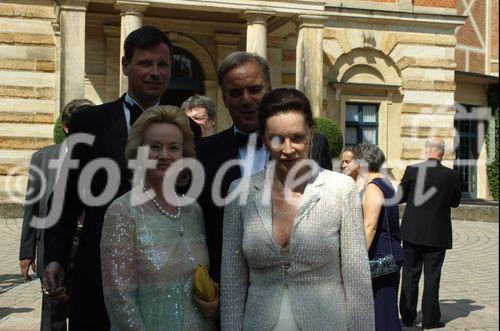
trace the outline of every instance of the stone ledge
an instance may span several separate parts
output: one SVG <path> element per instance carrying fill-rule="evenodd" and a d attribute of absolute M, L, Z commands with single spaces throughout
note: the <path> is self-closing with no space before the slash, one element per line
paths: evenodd
<path fill-rule="evenodd" d="M 49 124 L 54 123 L 54 117 L 53 113 L 29 112 L 6 112 L 0 111 L 0 122 L 7 123 L 38 123 Z"/>
<path fill-rule="evenodd" d="M 402 88 L 405 89 L 424 91 L 455 91 L 456 87 L 455 82 L 451 81 L 431 81 L 411 80 L 403 82 Z"/>
<path fill-rule="evenodd" d="M 24 214 L 24 205 L 20 203 L 5 201 L 1 201 L 0 199 L 0 215 L 2 215 L 2 218 L 10 219 L 11 218 L 22 218 Z"/>
<path fill-rule="evenodd" d="M 451 209 L 451 214 L 452 220 L 474 221 L 481 222 L 498 222 L 499 214 L 499 206 L 495 206 L 475 205 L 461 204 L 459 207 Z M 400 218 L 404 215 L 405 204 L 401 204 L 399 207 Z"/>
<path fill-rule="evenodd" d="M 36 60 L 36 64 L 35 71 L 50 72 L 55 72 L 55 61 Z"/>
<path fill-rule="evenodd" d="M 11 149 L 7 150 L 0 150 L 0 191 L 5 189 L 5 177 L 1 177 L 10 175 L 15 176 L 27 176 L 31 158 L 33 153 L 36 151 L 32 150 L 14 150 Z M 1 179 L 4 179 L 3 184 Z M 3 195 L 0 193 L 0 197 Z"/>
<path fill-rule="evenodd" d="M 54 90 L 54 88 L 48 87 L 38 87 L 36 88 L 35 89 L 35 95 L 37 99 L 53 99 L 55 95 Z"/>
<path fill-rule="evenodd" d="M 18 86 L 0 85 L 0 97 L 13 98 L 36 99 L 49 99 L 49 100 L 54 98 L 54 88 L 50 87 L 38 87 L 38 88 L 22 86 Z"/>
<path fill-rule="evenodd" d="M 55 45 L 54 36 L 45 34 L 26 33 L 10 32 L 0 32 L 0 44 L 6 44 L 29 45 L 36 45 L 38 46 L 42 45 L 53 46 Z"/>
<path fill-rule="evenodd" d="M 0 17 L 21 18 L 27 18 L 34 19 L 32 18 L 47 19 L 54 19 L 53 6 L 38 6 L 28 5 L 6 4 L 0 4 Z"/>
<path fill-rule="evenodd" d="M 436 59 L 418 58 L 405 56 L 400 59 L 396 64 L 399 69 L 402 70 L 409 68 L 420 68 L 441 69 L 456 69 L 456 65 L 455 61 L 448 59 Z"/>
<path fill-rule="evenodd" d="M 25 59 L 0 59 L 0 69 L 27 71 L 51 72 L 55 72 L 55 62 L 53 61 Z"/>
<path fill-rule="evenodd" d="M 406 137 L 411 137 L 426 138 L 430 136 L 435 136 L 445 138 L 453 138 L 455 134 L 455 129 L 448 127 L 408 127 L 404 126 L 406 127 L 402 127 L 402 131 L 401 136 Z"/>
<path fill-rule="evenodd" d="M 401 110 L 402 114 L 434 114 L 432 113 L 439 114 L 452 114 L 456 112 L 454 106 L 446 105 L 419 104 L 403 104 Z"/>
<path fill-rule="evenodd" d="M 21 165 L 19 164 L 5 163 L 0 163 L 0 176 L 9 176 L 7 175 L 14 176 L 20 176 L 18 175 L 26 176 L 28 175 L 29 165 L 25 164 Z"/>
<path fill-rule="evenodd" d="M 380 48 L 385 54 L 391 54 L 395 50 L 398 45 L 409 46 L 430 46 L 445 47 L 454 48 L 456 43 L 455 37 L 450 37 L 444 36 L 437 37 L 435 36 L 431 37 L 425 34 L 421 34 L 417 35 L 413 34 L 412 35 L 404 34 L 391 33 L 383 42 Z"/>
<path fill-rule="evenodd" d="M 0 149 L 32 149 L 37 150 L 42 148 L 53 144 L 53 138 L 24 137 L 12 137 L 0 136 Z"/>

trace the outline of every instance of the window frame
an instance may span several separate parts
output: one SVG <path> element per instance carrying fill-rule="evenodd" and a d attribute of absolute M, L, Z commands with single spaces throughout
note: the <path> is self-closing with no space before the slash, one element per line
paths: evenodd
<path fill-rule="evenodd" d="M 380 103 L 366 102 L 346 102 L 345 105 L 346 112 L 345 129 L 345 136 L 347 136 L 347 128 L 356 128 L 356 138 L 357 142 L 354 144 L 349 144 L 345 141 L 345 146 L 353 146 L 360 143 L 363 143 L 363 128 L 367 127 L 376 128 L 375 136 L 375 140 L 374 144 L 378 146 L 379 138 L 379 131 L 380 125 L 379 121 L 380 113 Z M 364 122 L 364 115 L 363 106 L 375 106 L 376 110 L 376 118 L 375 122 Z M 351 105 L 356 105 L 357 107 L 358 121 L 351 121 L 347 120 L 347 108 Z"/>

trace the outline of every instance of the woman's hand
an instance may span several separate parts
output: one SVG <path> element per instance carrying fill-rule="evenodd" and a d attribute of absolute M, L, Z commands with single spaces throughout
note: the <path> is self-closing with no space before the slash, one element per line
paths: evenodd
<path fill-rule="evenodd" d="M 206 317 L 215 317 L 219 315 L 219 308 L 220 304 L 219 299 L 219 286 L 217 283 L 213 282 L 213 284 L 216 290 L 216 296 L 214 300 L 210 301 L 206 301 L 201 299 L 195 295 L 195 301 L 198 306 L 202 312 Z"/>

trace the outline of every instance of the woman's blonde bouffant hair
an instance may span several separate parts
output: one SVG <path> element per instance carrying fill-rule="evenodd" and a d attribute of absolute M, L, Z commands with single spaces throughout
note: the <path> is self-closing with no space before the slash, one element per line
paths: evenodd
<path fill-rule="evenodd" d="M 189 120 L 186 114 L 177 107 L 169 105 L 158 105 L 146 109 L 143 114 L 139 117 L 133 125 L 128 137 L 125 152 L 126 159 L 136 159 L 138 147 L 143 145 L 146 130 L 154 123 L 169 123 L 178 127 L 183 135 L 183 157 L 195 157 L 195 150 L 194 137 L 190 127 Z"/>

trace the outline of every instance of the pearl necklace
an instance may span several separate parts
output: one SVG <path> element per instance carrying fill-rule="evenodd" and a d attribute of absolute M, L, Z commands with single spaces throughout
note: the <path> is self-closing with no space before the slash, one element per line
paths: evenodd
<path fill-rule="evenodd" d="M 175 215 L 170 213 L 164 209 L 156 199 L 146 188 L 143 182 L 142 184 L 144 192 L 153 203 L 158 210 L 164 215 L 169 218 L 175 219 L 175 220 L 179 219 L 181 213 L 180 200 L 178 195 L 176 193 L 177 207 L 177 211 Z"/>

